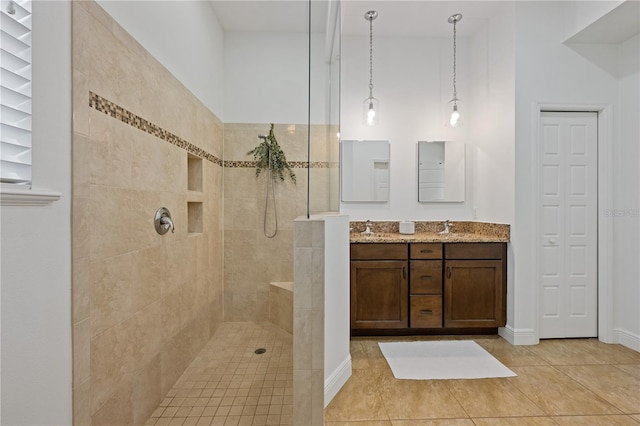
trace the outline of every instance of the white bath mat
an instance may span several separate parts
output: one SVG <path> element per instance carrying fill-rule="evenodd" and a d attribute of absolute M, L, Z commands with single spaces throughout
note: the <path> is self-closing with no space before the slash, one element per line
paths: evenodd
<path fill-rule="evenodd" d="M 499 377 L 511 377 L 516 375 L 480 346 L 473 341 L 452 340 L 452 341 L 398 342 L 378 343 L 382 352 L 397 379 L 425 380 L 430 379 L 469 379 Z"/>

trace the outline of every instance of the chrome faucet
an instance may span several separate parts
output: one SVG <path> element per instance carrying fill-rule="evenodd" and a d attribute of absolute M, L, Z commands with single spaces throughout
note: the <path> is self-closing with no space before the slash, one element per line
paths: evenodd
<path fill-rule="evenodd" d="M 444 224 L 444 228 L 443 231 L 440 232 L 440 234 L 449 234 L 450 232 L 450 227 L 454 225 L 452 224 L 451 224 L 449 220 L 446 220 Z"/>
<path fill-rule="evenodd" d="M 370 236 L 373 233 L 371 229 L 372 225 L 371 221 L 369 220 L 367 220 L 365 225 L 366 227 L 365 231 L 361 232 L 362 235 Z"/>
<path fill-rule="evenodd" d="M 164 216 L 160 218 L 160 225 L 165 231 L 171 230 L 173 234 L 175 232 L 175 228 L 172 219 L 168 216 Z"/>

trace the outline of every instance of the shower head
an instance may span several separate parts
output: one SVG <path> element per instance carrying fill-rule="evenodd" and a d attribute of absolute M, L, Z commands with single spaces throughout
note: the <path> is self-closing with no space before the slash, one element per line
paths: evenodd
<path fill-rule="evenodd" d="M 267 140 L 267 136 L 265 135 L 258 135 L 258 138 L 266 141 Z"/>

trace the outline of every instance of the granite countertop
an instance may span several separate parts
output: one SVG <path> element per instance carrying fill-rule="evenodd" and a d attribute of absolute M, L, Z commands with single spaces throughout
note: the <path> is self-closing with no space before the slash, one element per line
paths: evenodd
<path fill-rule="evenodd" d="M 438 234 L 444 227 L 444 222 L 415 222 L 415 234 L 400 234 L 398 228 L 398 222 L 372 222 L 372 235 L 361 235 L 365 228 L 365 221 L 351 222 L 350 243 L 460 243 L 483 242 L 510 242 L 510 225 L 479 222 L 451 222 L 451 232 L 447 234 Z"/>

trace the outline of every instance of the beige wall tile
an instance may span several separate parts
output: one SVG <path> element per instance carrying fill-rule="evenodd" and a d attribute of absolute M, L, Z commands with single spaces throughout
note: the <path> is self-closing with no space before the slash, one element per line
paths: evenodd
<path fill-rule="evenodd" d="M 91 158 L 90 143 L 88 137 L 82 134 L 76 132 L 73 136 L 72 153 L 73 169 L 72 184 L 73 196 L 76 197 L 88 198 L 90 193 L 90 168 Z M 88 133 L 88 106 L 85 104 L 73 108 L 84 110 L 87 115 L 87 135 Z M 88 99 L 88 90 L 86 93 Z"/>
<path fill-rule="evenodd" d="M 132 419 L 134 425 L 143 425 L 161 402 L 164 395 L 161 392 L 161 368 L 160 355 L 158 352 L 145 367 L 137 374 L 133 377 L 132 395 L 131 399 L 132 403 Z"/>
<path fill-rule="evenodd" d="M 84 58 L 78 58 L 79 63 L 77 69 L 74 62 L 73 77 L 73 96 L 72 100 L 73 108 L 73 132 L 84 136 L 89 136 L 89 91 L 88 76 L 83 72 L 86 72 L 86 67 L 81 63 L 84 62 Z"/>
<path fill-rule="evenodd" d="M 88 318 L 73 325 L 73 359 L 77 361 L 73 364 L 73 387 L 77 388 L 90 379 L 91 372 L 90 363 L 91 322 L 89 318 Z"/>
<path fill-rule="evenodd" d="M 78 386 L 73 388 L 73 426 L 85 426 L 91 424 L 91 380 L 89 379 Z"/>
<path fill-rule="evenodd" d="M 132 238 L 131 222 L 129 218 L 131 214 L 131 191 L 124 189 L 92 184 L 88 210 L 88 226 L 90 233 L 90 243 L 88 252 L 92 261 L 122 254 L 129 252 L 135 243 Z"/>
<path fill-rule="evenodd" d="M 82 258 L 74 259 L 72 266 L 72 304 L 73 316 L 72 320 L 74 324 L 88 318 L 91 311 L 91 293 L 90 270 L 90 262 L 88 257 L 84 257 Z"/>
<path fill-rule="evenodd" d="M 73 235 L 72 246 L 72 255 L 74 259 L 85 257 L 87 257 L 90 249 L 91 228 L 90 227 L 90 216 L 91 198 L 88 196 L 84 197 L 74 196 L 72 203 L 72 231 Z"/>
<path fill-rule="evenodd" d="M 129 253 L 124 255 L 116 256 L 90 263 L 91 299 L 91 329 L 92 337 L 97 335 L 129 318 L 135 313 L 132 292 L 132 288 L 137 280 L 137 269 L 134 263 L 134 254 Z"/>

